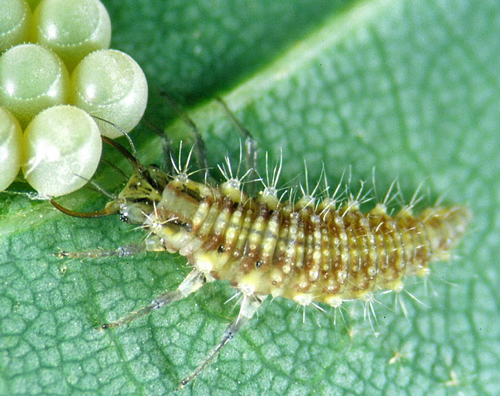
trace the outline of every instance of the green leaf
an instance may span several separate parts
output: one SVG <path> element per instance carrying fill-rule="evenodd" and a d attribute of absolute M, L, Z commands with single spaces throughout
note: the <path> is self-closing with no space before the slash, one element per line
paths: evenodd
<path fill-rule="evenodd" d="M 364 303 L 350 304 L 347 312 L 306 310 L 305 315 L 293 302 L 281 299 L 266 304 L 202 375 L 179 395 L 495 395 L 500 393 L 500 295 L 499 291 L 500 223 L 496 206 L 500 201 L 499 127 L 500 123 L 500 4 L 496 1 L 407 0 L 351 1 L 311 0 L 234 2 L 230 1 L 103 0 L 114 22 L 113 47 L 129 52 L 146 70 L 152 93 L 147 118 L 157 124 L 168 121 L 167 134 L 188 137 L 189 132 L 157 94 L 162 89 L 181 100 L 204 134 L 209 151 L 209 162 L 214 167 L 227 153 L 237 162 L 240 138 L 213 98 L 220 94 L 274 162 L 283 153 L 282 183 L 296 185 L 306 159 L 310 181 L 318 180 L 323 163 L 334 187 L 346 169 L 352 167 L 353 192 L 359 179 L 370 179 L 375 166 L 377 194 L 381 199 L 397 176 L 407 203 L 422 181 L 427 203 L 444 196 L 446 202 L 468 204 L 474 213 L 474 223 L 450 263 L 436 263 L 426 285 L 412 279 L 402 296 L 407 314 L 393 304 L 394 295 L 377 295 L 373 328 L 363 316 Z M 75 251 L 122 246 L 144 238 L 143 232 L 113 219 L 90 220 L 67 218 L 44 202 L 29 201 L 24 195 L 0 194 L 0 395 L 169 395 L 214 346 L 238 310 L 226 301 L 234 294 L 229 284 L 217 281 L 184 300 L 119 329 L 99 333 L 91 328 L 145 305 L 164 290 L 173 290 L 189 270 L 182 258 L 166 254 L 146 254 L 127 259 L 93 260 L 59 260 L 51 255 L 61 249 Z M 133 134 L 143 162 L 160 161 L 159 140 L 145 127 Z M 80 210 L 100 209 L 106 200 L 86 189 L 59 200 L 66 206 Z M 113 191 L 115 175 L 104 163 L 96 180 Z M 11 187 L 11 191 L 25 188 L 21 183 Z"/>

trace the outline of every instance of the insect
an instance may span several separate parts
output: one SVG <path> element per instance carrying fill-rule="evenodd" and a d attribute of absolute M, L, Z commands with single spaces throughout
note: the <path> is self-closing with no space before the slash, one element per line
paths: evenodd
<path fill-rule="evenodd" d="M 106 142 L 121 152 L 133 166 L 133 173 L 123 190 L 101 210 L 89 213 L 73 212 L 52 201 L 56 208 L 71 216 L 90 218 L 119 214 L 122 221 L 140 225 L 149 234 L 144 242 L 108 251 L 74 252 L 60 252 L 58 256 L 75 258 L 113 256 L 122 257 L 146 251 L 178 253 L 187 258 L 192 270 L 177 289 L 158 296 L 152 303 L 113 322 L 101 325 L 101 329 L 115 328 L 188 296 L 208 282 L 226 279 L 242 296 L 240 311 L 235 320 L 228 325 L 219 342 L 193 372 L 181 381 L 181 388 L 198 376 L 242 327 L 246 325 L 268 296 L 288 298 L 303 306 L 321 302 L 337 308 L 345 301 L 367 299 L 372 293 L 383 290 L 402 291 L 404 276 L 427 276 L 430 262 L 447 258 L 452 247 L 464 233 L 471 217 L 469 210 L 462 206 L 432 207 L 415 216 L 411 207 L 405 207 L 393 216 L 389 215 L 384 204 L 380 203 L 367 213 L 362 213 L 357 199 L 350 199 L 340 204 L 330 197 L 318 199 L 307 193 L 299 199 L 286 201 L 279 196 L 276 186 L 279 170 L 260 194 L 253 197 L 242 190 L 242 179 L 225 170 L 226 181 L 220 185 L 194 181 L 188 176 L 187 167 L 174 166 L 173 173 L 167 173 L 154 166 L 147 167 L 117 142 L 104 138 Z M 256 156 L 254 142 L 249 132 L 236 123 L 245 138 L 247 163 L 253 163 Z M 229 115 L 233 116 L 222 102 Z"/>

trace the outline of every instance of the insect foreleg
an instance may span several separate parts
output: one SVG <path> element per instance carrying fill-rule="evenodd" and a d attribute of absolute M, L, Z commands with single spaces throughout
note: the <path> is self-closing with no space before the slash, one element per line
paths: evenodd
<path fill-rule="evenodd" d="M 154 310 L 159 309 L 171 303 L 182 299 L 201 288 L 206 282 L 206 277 L 195 268 L 174 291 L 170 291 L 160 295 L 156 298 L 148 305 L 136 311 L 134 311 L 114 322 L 104 324 L 99 327 L 98 330 L 115 328 L 139 318 L 148 314 Z"/>
<path fill-rule="evenodd" d="M 236 334 L 252 317 L 260 306 L 261 306 L 267 295 L 245 295 L 243 299 L 238 317 L 228 325 L 222 338 L 216 346 L 212 349 L 203 362 L 199 364 L 197 368 L 187 377 L 183 379 L 180 383 L 181 388 L 197 377 L 213 360 L 218 355 L 222 349 Z"/>

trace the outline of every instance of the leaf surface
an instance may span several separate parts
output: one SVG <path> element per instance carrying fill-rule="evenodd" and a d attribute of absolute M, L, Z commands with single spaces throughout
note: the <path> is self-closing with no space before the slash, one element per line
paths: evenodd
<path fill-rule="evenodd" d="M 377 318 L 364 319 L 364 303 L 350 303 L 344 311 L 306 309 L 305 316 L 295 303 L 281 299 L 265 304 L 258 316 L 223 351 L 217 360 L 181 395 L 494 395 L 500 393 L 500 295 L 499 290 L 500 222 L 496 205 L 500 203 L 500 138 L 497 130 L 500 123 L 500 4 L 493 0 L 477 2 L 444 0 L 318 1 L 216 1 L 105 0 L 113 22 L 113 46 L 132 55 L 146 71 L 152 94 L 146 117 L 156 125 L 166 124 L 168 135 L 189 140 L 189 130 L 158 96 L 161 89 L 180 99 L 206 138 L 209 164 L 214 167 L 227 155 L 237 163 L 240 136 L 213 98 L 220 94 L 241 121 L 253 133 L 263 153 L 268 150 L 271 165 L 283 155 L 282 183 L 290 187 L 298 184 L 306 162 L 311 185 L 320 177 L 323 163 L 332 186 L 336 186 L 350 167 L 352 191 L 358 189 L 358 180 L 370 180 L 375 166 L 376 194 L 381 200 L 396 176 L 406 203 L 423 181 L 425 196 L 422 206 L 438 199 L 468 205 L 474 213 L 474 222 L 451 263 L 434 263 L 428 283 L 410 279 L 402 297 L 407 313 L 394 304 L 394 295 L 378 295 L 374 308 Z M 24 196 L 0 194 L 0 395 L 169 395 L 214 346 L 237 311 L 228 300 L 235 292 L 223 281 L 208 285 L 198 293 L 120 329 L 97 333 L 92 327 L 138 309 L 166 290 L 174 289 L 189 270 L 182 258 L 165 254 L 147 254 L 125 259 L 60 261 L 51 255 L 59 250 L 77 251 L 100 248 L 110 249 L 143 239 L 143 232 L 114 219 L 90 220 L 67 218 L 43 202 L 30 201 Z M 144 126 L 132 135 L 144 163 L 161 162 L 159 139 Z M 100 209 L 106 200 L 86 189 L 59 200 L 66 206 L 80 210 Z M 104 165 L 95 180 L 113 191 L 116 175 Z M 107 151 L 121 166 L 126 166 L 111 150 Z M 10 190 L 26 189 L 20 182 Z"/>

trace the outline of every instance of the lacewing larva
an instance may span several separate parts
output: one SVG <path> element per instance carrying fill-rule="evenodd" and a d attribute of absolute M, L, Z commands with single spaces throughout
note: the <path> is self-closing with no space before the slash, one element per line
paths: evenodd
<path fill-rule="evenodd" d="M 113 322 L 102 325 L 101 330 L 117 327 L 185 297 L 213 280 L 226 280 L 243 296 L 238 316 L 226 329 L 220 341 L 197 368 L 180 383 L 182 387 L 196 377 L 251 318 L 269 295 L 290 299 L 303 306 L 320 302 L 336 308 L 348 300 L 368 300 L 372 293 L 385 290 L 402 291 L 405 276 L 426 276 L 429 272 L 429 262 L 447 259 L 451 249 L 465 232 L 472 215 L 465 206 L 431 207 L 413 216 L 411 205 L 403 208 L 395 215 L 388 214 L 384 203 L 379 203 L 367 213 L 361 212 L 359 202 L 351 199 L 340 204 L 330 197 L 315 198 L 308 194 L 295 201 L 284 201 L 277 195 L 276 178 L 254 197 L 243 191 L 241 179 L 225 171 L 226 181 L 221 184 L 200 183 L 189 179 L 186 167 L 177 166 L 171 174 L 154 167 L 143 166 L 138 159 L 115 141 L 103 139 L 120 151 L 135 168 L 128 182 L 121 192 L 100 211 L 89 213 L 73 212 L 52 201 L 56 208 L 71 216 L 93 218 L 119 213 L 122 221 L 140 225 L 149 234 L 144 242 L 108 251 L 60 252 L 58 256 L 79 258 L 111 256 L 123 257 L 146 251 L 178 253 L 187 258 L 192 270 L 177 289 L 158 296 L 152 303 Z M 250 149 L 248 159 L 255 155 Z M 248 143 L 249 135 L 243 130 Z"/>

